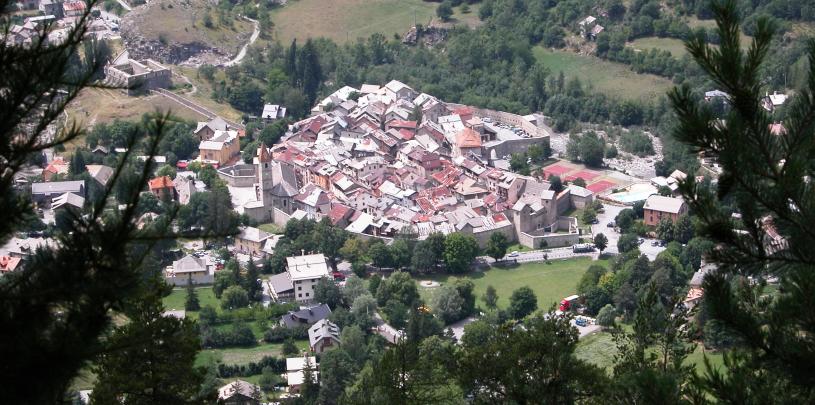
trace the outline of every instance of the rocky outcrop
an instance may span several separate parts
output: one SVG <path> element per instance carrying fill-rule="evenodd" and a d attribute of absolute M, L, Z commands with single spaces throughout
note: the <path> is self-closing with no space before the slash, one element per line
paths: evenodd
<path fill-rule="evenodd" d="M 214 28 L 205 28 L 200 16 L 210 12 L 207 0 L 154 0 L 146 4 L 135 8 L 124 16 L 121 23 L 121 35 L 125 46 L 132 58 L 141 59 L 149 58 L 168 64 L 178 64 L 199 65 L 203 63 L 217 65 L 228 61 L 236 51 L 233 46 L 248 39 L 250 33 L 240 32 L 235 34 L 234 29 L 220 27 L 217 23 Z M 214 42 L 212 38 L 223 36 L 209 34 L 209 30 L 220 30 L 229 34 L 232 38 L 229 44 Z"/>
<path fill-rule="evenodd" d="M 217 64 L 229 59 L 229 54 L 219 49 L 210 47 L 199 42 L 187 43 L 169 43 L 165 44 L 160 41 L 154 40 L 149 40 L 131 31 L 130 35 L 122 35 L 126 47 L 131 56 L 137 59 L 145 59 L 149 58 L 170 64 L 183 64 L 187 63 L 196 64 L 204 63 Z"/>
<path fill-rule="evenodd" d="M 402 43 L 409 45 L 415 45 L 420 42 L 425 46 L 432 47 L 446 40 L 448 32 L 447 28 L 432 26 L 428 27 L 414 26 L 403 36 Z"/>

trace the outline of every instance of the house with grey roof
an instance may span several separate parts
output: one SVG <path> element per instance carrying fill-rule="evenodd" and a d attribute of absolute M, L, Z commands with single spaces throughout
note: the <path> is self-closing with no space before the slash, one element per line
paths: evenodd
<path fill-rule="evenodd" d="M 211 284 L 214 280 L 214 265 L 205 258 L 192 255 L 188 255 L 178 260 L 173 262 L 172 266 L 168 266 L 165 270 L 165 280 L 168 284 L 178 286 L 185 286 L 189 281 L 193 284 Z"/>
<path fill-rule="evenodd" d="M 240 228 L 240 233 L 234 237 L 234 247 L 238 252 L 259 257 L 265 257 L 266 253 L 263 249 L 266 241 L 273 235 L 258 228 L 248 226 Z"/>
<path fill-rule="evenodd" d="M 231 405 L 259 405 L 262 398 L 262 392 L 259 386 L 253 384 L 243 380 L 237 379 L 236 380 L 227 384 L 219 389 L 218 404 Z"/>
<path fill-rule="evenodd" d="M 69 209 L 75 212 L 79 212 L 84 208 L 85 199 L 78 195 L 71 193 L 66 193 L 54 198 L 53 199 L 51 205 L 52 210 L 57 211 L 65 209 Z"/>
<path fill-rule="evenodd" d="M 105 187 L 112 176 L 113 176 L 114 172 L 113 168 L 103 165 L 86 165 L 86 168 L 92 178 L 98 182 L 101 186 Z"/>
<path fill-rule="evenodd" d="M 265 104 L 262 112 L 261 117 L 264 121 L 268 122 L 272 122 L 279 119 L 285 118 L 286 114 L 286 107 L 274 104 Z"/>
<path fill-rule="evenodd" d="M 66 181 L 54 182 L 32 183 L 31 188 L 31 197 L 33 202 L 37 204 L 50 203 L 53 198 L 60 196 L 66 193 L 71 193 L 84 198 L 85 196 L 85 184 L 83 179 L 78 181 Z"/>
<path fill-rule="evenodd" d="M 311 351 L 318 354 L 339 346 L 341 342 L 340 337 L 340 328 L 335 324 L 326 319 L 323 320 L 319 321 L 309 328 L 309 343 Z"/>
<path fill-rule="evenodd" d="M 301 326 L 307 326 L 312 325 L 323 319 L 327 319 L 331 313 L 330 307 L 326 304 L 320 304 L 316 305 L 304 307 L 296 311 L 290 311 L 281 317 L 280 322 L 281 325 L 289 329 Z"/>

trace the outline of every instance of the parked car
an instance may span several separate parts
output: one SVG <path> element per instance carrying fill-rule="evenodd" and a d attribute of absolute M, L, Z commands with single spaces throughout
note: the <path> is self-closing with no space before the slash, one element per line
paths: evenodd
<path fill-rule="evenodd" d="M 512 252 L 507 256 L 510 257 L 514 257 L 512 258 L 519 256 L 519 252 L 518 251 L 514 251 Z"/>
<path fill-rule="evenodd" d="M 659 246 L 660 242 L 658 241 L 653 241 L 651 244 L 651 246 L 655 246 L 653 247 Z"/>
<path fill-rule="evenodd" d="M 605 225 L 609 228 L 614 228 L 615 224 L 614 221 L 612 221 L 606 224 L 608 225 Z"/>
<path fill-rule="evenodd" d="M 345 275 L 338 271 L 334 271 L 336 272 L 333 272 L 333 278 L 337 281 L 341 281 L 346 279 Z"/>
<path fill-rule="evenodd" d="M 588 322 L 583 318 L 578 318 L 574 321 L 577 326 L 584 327 L 588 325 Z"/>

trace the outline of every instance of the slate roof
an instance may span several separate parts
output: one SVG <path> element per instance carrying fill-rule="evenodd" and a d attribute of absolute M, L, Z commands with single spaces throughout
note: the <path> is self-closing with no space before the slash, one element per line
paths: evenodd
<path fill-rule="evenodd" d="M 281 317 L 281 324 L 288 328 L 293 328 L 304 325 L 312 325 L 320 321 L 329 317 L 332 312 L 327 304 L 320 304 L 303 308 L 297 311 L 290 311 Z"/>

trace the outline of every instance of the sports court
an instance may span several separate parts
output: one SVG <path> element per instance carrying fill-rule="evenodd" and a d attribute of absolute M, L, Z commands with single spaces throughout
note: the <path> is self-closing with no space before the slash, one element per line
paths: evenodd
<path fill-rule="evenodd" d="M 620 173 L 608 170 L 598 170 L 588 169 L 585 165 L 566 161 L 559 161 L 555 163 L 545 167 L 542 170 L 546 178 L 553 175 L 560 177 L 567 182 L 571 182 L 579 178 L 584 180 L 587 184 L 586 188 L 596 194 L 599 194 L 611 189 L 625 187 L 632 182 L 619 177 Z"/>

